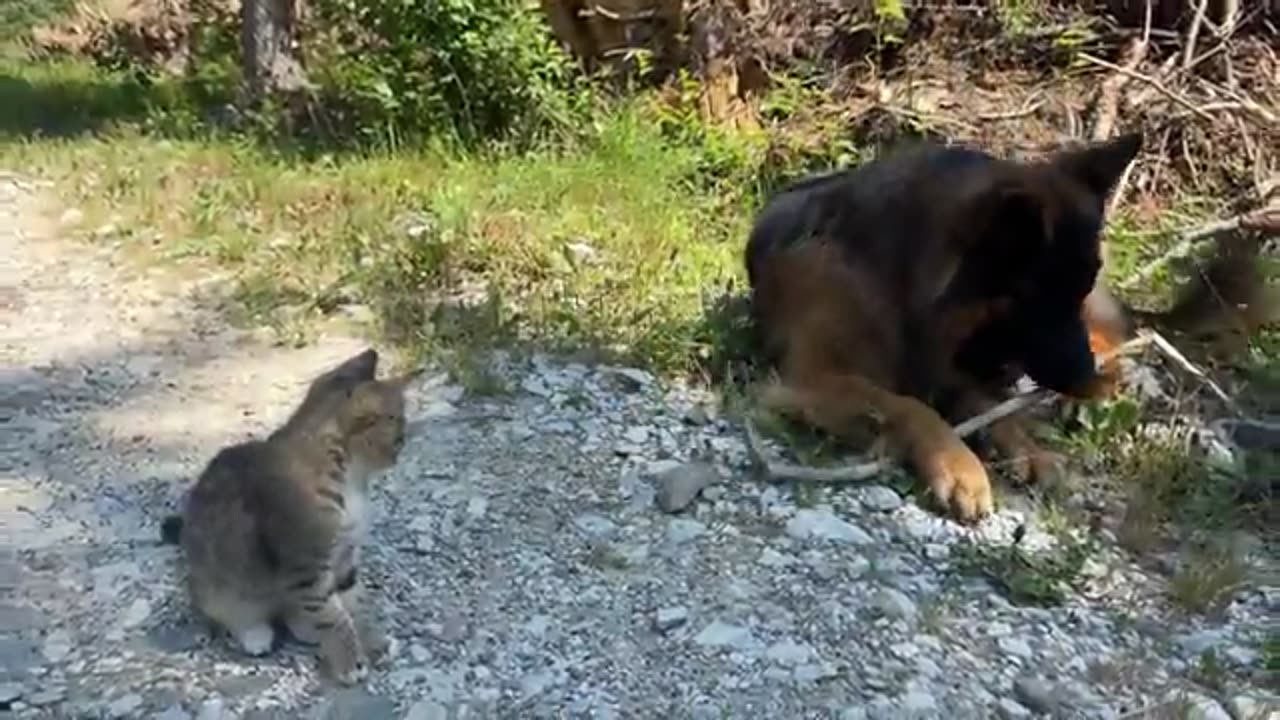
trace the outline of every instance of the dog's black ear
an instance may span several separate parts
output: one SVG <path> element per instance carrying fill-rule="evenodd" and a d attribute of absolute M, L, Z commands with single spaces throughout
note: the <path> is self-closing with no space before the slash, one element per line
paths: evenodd
<path fill-rule="evenodd" d="M 1059 170 L 1082 184 L 1100 199 L 1108 196 L 1140 149 L 1143 141 L 1142 132 L 1134 132 L 1119 136 L 1111 140 L 1061 152 L 1053 157 L 1052 162 Z"/>

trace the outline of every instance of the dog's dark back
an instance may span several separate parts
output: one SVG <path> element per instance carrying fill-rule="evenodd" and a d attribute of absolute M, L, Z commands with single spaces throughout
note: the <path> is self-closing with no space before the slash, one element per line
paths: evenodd
<path fill-rule="evenodd" d="M 960 345 L 953 361 L 976 380 L 1002 380 L 1023 369 L 1042 386 L 1068 393 L 1094 374 L 1094 362 L 1080 310 L 1100 268 L 1099 240 L 1105 196 L 1138 148 L 1139 136 L 1126 136 L 1111 143 L 1062 154 L 1041 162 L 1021 163 L 998 159 L 978 150 L 922 144 L 900 150 L 860 167 L 802 180 L 777 193 L 759 215 L 746 247 L 746 266 L 752 287 L 777 253 L 813 238 L 838 245 L 844 262 L 861 269 L 861 277 L 875 279 L 894 306 L 905 337 L 898 344 L 908 376 L 927 372 L 927 363 L 914 357 L 919 333 L 929 333 L 935 318 L 948 308 L 1004 301 L 1009 310 L 977 330 Z M 911 386 L 928 385 L 929 377 L 901 377 L 900 383 Z"/>

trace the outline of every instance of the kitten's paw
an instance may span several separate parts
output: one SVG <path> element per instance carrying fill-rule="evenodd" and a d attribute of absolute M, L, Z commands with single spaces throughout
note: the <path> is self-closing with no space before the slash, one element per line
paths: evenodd
<path fill-rule="evenodd" d="M 390 661 L 395 655 L 398 648 L 396 640 L 392 637 L 379 631 L 373 631 L 362 637 L 362 644 L 370 661 L 374 665 L 382 665 Z"/>
<path fill-rule="evenodd" d="M 368 674 L 368 659 L 349 623 L 345 632 L 337 632 L 327 636 L 321 646 L 324 660 L 330 672 L 336 681 L 344 685 L 350 685 L 360 682 Z"/>
<path fill-rule="evenodd" d="M 274 644 L 275 634 L 273 629 L 268 623 L 232 631 L 237 643 L 250 656 L 259 657 L 265 655 L 271 651 Z"/>
<path fill-rule="evenodd" d="M 353 685 L 361 682 L 368 676 L 368 665 L 363 659 L 357 658 L 339 660 L 331 659 L 330 664 L 331 671 L 335 680 L 342 685 Z"/>

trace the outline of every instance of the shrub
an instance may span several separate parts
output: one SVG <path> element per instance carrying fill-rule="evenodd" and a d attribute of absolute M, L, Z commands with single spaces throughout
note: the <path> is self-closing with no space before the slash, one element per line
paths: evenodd
<path fill-rule="evenodd" d="M 311 55 L 308 65 L 322 93 L 349 126 L 366 139 L 397 144 L 403 137 L 446 136 L 470 145 L 482 140 L 528 142 L 551 129 L 572 127 L 588 95 L 575 91 L 576 79 L 569 59 L 555 43 L 540 15 L 514 0 L 317 0 L 312 6 L 311 30 L 303 43 Z"/>

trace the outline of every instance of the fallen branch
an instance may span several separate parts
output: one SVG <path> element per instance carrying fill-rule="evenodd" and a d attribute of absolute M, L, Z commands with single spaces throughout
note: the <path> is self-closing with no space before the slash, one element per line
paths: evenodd
<path fill-rule="evenodd" d="M 824 483 L 849 483 L 869 480 L 891 470 L 895 464 L 890 457 L 825 468 L 811 467 L 770 461 L 766 453 L 763 440 L 749 416 L 744 422 L 748 452 L 754 465 L 763 470 L 767 479 L 772 482 L 794 481 Z M 964 438 L 1000 420 L 1051 399 L 1055 394 L 1051 391 L 1038 388 L 1020 393 L 957 425 L 952 429 L 959 437 Z M 1098 356 L 1097 361 L 1099 368 L 1119 356 L 1132 354 L 1152 343 L 1154 339 L 1151 334 L 1143 334 L 1118 346 L 1111 351 Z"/>
<path fill-rule="evenodd" d="M 1127 73 L 1135 71 L 1145 59 L 1149 47 L 1153 8 L 1153 0 L 1146 0 L 1145 7 L 1143 33 L 1140 38 L 1134 39 L 1126 49 L 1124 67 L 1128 72 L 1117 72 L 1103 82 L 1099 89 L 1091 140 L 1096 143 L 1104 141 L 1111 137 L 1118 114 L 1123 89 L 1132 76 Z M 1106 211 L 1108 215 L 1113 215 L 1121 204 L 1127 191 L 1131 174 L 1137 159 L 1126 165 L 1111 194 Z M 1108 254 L 1104 248 L 1104 266 Z"/>
<path fill-rule="evenodd" d="M 1143 73 L 1118 65 L 1086 53 L 1079 53 L 1078 57 L 1086 61 L 1104 68 L 1119 72 L 1146 83 L 1160 92 L 1171 100 L 1204 119 L 1212 121 L 1212 116 L 1204 112 L 1195 104 L 1184 96 L 1170 89 L 1159 80 Z"/>
<path fill-rule="evenodd" d="M 1130 289 L 1139 284 L 1148 280 L 1160 269 L 1173 260 L 1184 258 L 1198 251 L 1222 235 L 1241 230 L 1258 232 L 1268 235 L 1280 234 L 1280 205 L 1274 205 L 1224 220 L 1211 222 L 1184 232 L 1178 242 L 1162 255 L 1146 263 L 1117 286 L 1121 290 Z"/>
<path fill-rule="evenodd" d="M 1039 97 L 1040 93 L 1034 93 L 1023 103 L 1021 107 L 1015 110 L 1000 112 L 984 113 L 976 116 L 979 120 L 992 122 L 995 121 L 1004 121 L 1023 118 L 1031 115 L 1036 112 L 1048 102 L 1047 100 Z"/>
<path fill-rule="evenodd" d="M 1158 350 L 1176 364 L 1209 387 L 1212 392 L 1220 399 L 1238 416 L 1244 416 L 1243 412 L 1231 397 L 1203 370 L 1193 363 L 1165 338 L 1160 333 L 1153 331 L 1146 332 Z"/>
<path fill-rule="evenodd" d="M 1123 71 L 1118 71 L 1104 81 L 1099 88 L 1092 134 L 1092 140 L 1097 143 L 1110 138 L 1117 117 L 1121 94 L 1132 75 L 1145 59 L 1149 45 L 1150 30 L 1152 15 L 1152 0 L 1147 0 L 1145 8 L 1144 31 L 1142 37 L 1133 39 L 1124 52 Z"/>
<path fill-rule="evenodd" d="M 1183 72 L 1188 72 L 1193 64 L 1200 27 L 1204 22 L 1208 4 L 1208 0 L 1200 0 L 1190 26 L 1184 46 L 1184 53 L 1182 63 Z"/>

